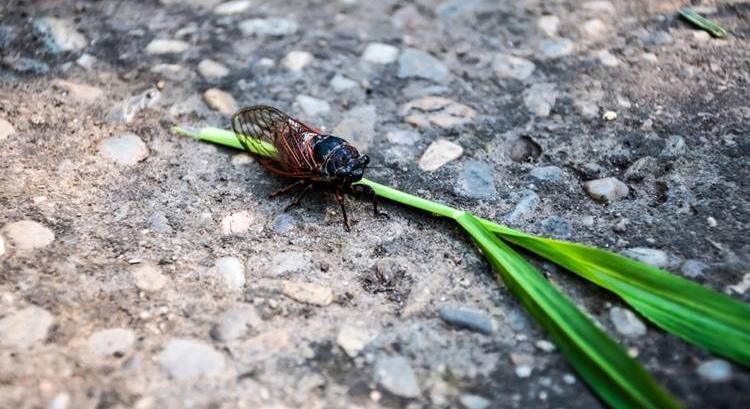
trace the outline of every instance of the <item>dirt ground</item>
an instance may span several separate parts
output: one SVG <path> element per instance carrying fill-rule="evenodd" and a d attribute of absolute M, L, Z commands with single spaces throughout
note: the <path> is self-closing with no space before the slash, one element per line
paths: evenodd
<path fill-rule="evenodd" d="M 229 127 L 229 114 L 238 107 L 262 103 L 276 106 L 315 126 L 350 139 L 372 158 L 368 178 L 528 231 L 624 252 L 746 302 L 750 301 L 750 162 L 750 2 L 692 1 L 693 6 L 728 29 L 731 36 L 718 40 L 680 20 L 677 1 L 307 1 L 25 1 L 3 0 L 0 11 L 0 408 L 469 408 L 589 408 L 602 407 L 455 225 L 393 204 L 382 204 L 390 219 L 372 217 L 368 201 L 348 199 L 352 232 L 343 231 L 338 206 L 329 192 L 314 192 L 299 207 L 283 212 L 292 197 L 267 198 L 287 181 L 271 176 L 245 154 L 170 134 L 170 125 Z M 633 354 L 665 388 L 689 408 L 740 408 L 750 392 L 750 371 L 686 343 L 629 314 L 621 300 L 552 265 L 530 257 L 558 287 Z M 585 182 L 613 177 L 599 194 Z M 428 146 L 438 153 L 429 170 Z"/>

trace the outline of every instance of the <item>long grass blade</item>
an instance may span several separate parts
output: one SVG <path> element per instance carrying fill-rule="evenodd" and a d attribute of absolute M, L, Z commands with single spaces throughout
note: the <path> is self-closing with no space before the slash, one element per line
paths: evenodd
<path fill-rule="evenodd" d="M 681 16 L 691 23 L 708 32 L 715 37 L 720 38 L 725 38 L 728 34 L 726 30 L 714 22 L 702 16 L 692 8 L 688 7 L 683 7 L 679 12 Z"/>
<path fill-rule="evenodd" d="M 548 332 L 559 349 L 593 391 L 612 407 L 619 408 L 676 408 L 681 406 L 669 396 L 638 363 L 629 357 L 622 348 L 588 319 L 570 300 L 560 293 L 532 266 L 493 233 L 486 229 L 480 221 L 469 213 L 463 213 L 455 219 L 474 239 L 486 257 L 512 292 L 517 296 L 532 315 Z"/>

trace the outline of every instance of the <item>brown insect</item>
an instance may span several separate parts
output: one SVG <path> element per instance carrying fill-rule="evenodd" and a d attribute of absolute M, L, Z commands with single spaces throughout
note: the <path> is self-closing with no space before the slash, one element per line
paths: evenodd
<path fill-rule="evenodd" d="M 369 161 L 368 156 L 359 154 L 356 148 L 343 139 L 332 135 L 325 135 L 273 107 L 260 105 L 241 109 L 232 116 L 232 125 L 235 135 L 248 152 L 267 170 L 278 175 L 296 180 L 295 182 L 272 193 L 271 198 L 287 192 L 298 186 L 302 186 L 302 191 L 285 210 L 299 204 L 306 193 L 316 184 L 333 187 L 337 201 L 341 207 L 345 229 L 349 232 L 350 228 L 344 202 L 344 193 L 368 193 L 372 200 L 375 215 L 386 215 L 378 211 L 375 193 L 371 187 L 364 185 L 352 185 L 362 178 Z"/>

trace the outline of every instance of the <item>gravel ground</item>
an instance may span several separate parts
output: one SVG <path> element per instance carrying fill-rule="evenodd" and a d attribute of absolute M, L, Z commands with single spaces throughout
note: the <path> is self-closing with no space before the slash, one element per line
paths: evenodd
<path fill-rule="evenodd" d="M 269 103 L 325 130 L 350 139 L 373 159 L 369 178 L 471 211 L 523 230 L 611 249 L 656 265 L 744 301 L 750 301 L 750 165 L 750 46 L 749 3 L 692 1 L 703 12 L 733 33 L 726 39 L 714 39 L 677 18 L 678 1 L 344 1 L 34 1 L 4 1 L 0 13 L 0 408 L 396 408 L 589 408 L 601 406 L 456 226 L 395 205 L 383 205 L 391 219 L 372 218 L 368 202 L 350 199 L 351 234 L 343 230 L 337 205 L 328 192 L 315 192 L 299 207 L 284 213 L 289 197 L 269 199 L 268 194 L 287 183 L 264 172 L 248 155 L 169 134 L 170 124 L 228 126 L 229 113 L 244 105 Z M 750 389 L 750 372 L 668 335 L 637 317 L 621 301 L 549 264 L 537 262 L 550 279 L 625 347 L 686 407 L 740 408 Z"/>

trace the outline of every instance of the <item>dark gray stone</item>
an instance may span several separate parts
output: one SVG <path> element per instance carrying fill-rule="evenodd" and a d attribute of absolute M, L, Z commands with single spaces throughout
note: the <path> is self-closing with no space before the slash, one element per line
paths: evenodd
<path fill-rule="evenodd" d="M 485 312 L 464 307 L 445 306 L 439 310 L 440 318 L 450 325 L 478 332 L 489 335 L 495 332 L 495 324 L 492 318 Z"/>

